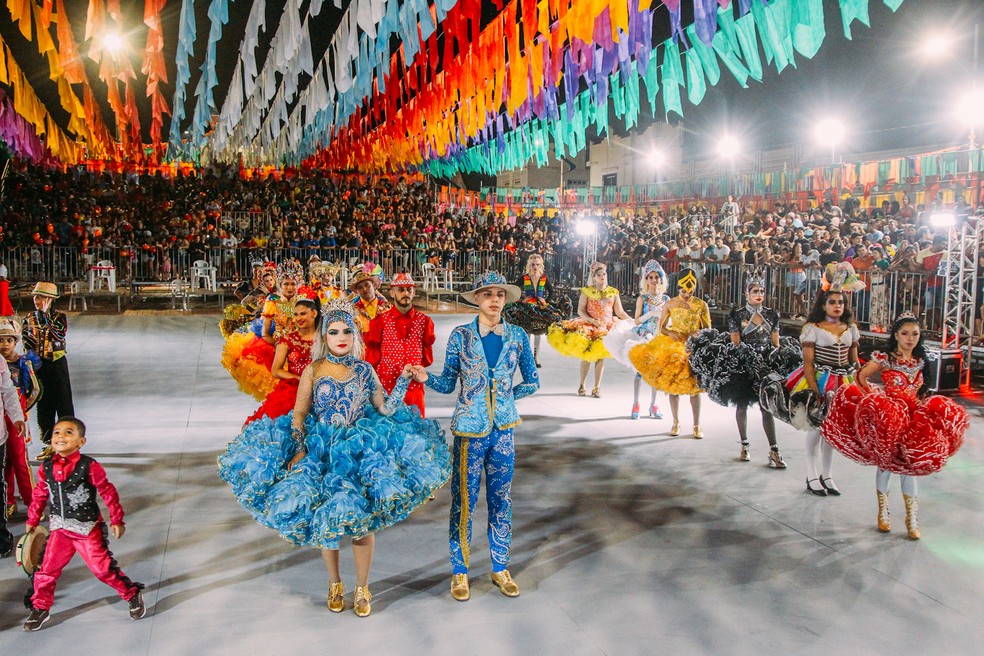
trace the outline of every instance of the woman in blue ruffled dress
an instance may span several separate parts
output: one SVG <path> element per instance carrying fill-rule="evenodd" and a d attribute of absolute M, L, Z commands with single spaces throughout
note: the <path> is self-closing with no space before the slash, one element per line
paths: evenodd
<path fill-rule="evenodd" d="M 436 421 L 423 419 L 417 410 L 401 402 L 414 371 L 408 366 L 388 399 L 372 367 L 358 358 L 363 348 L 353 309 L 348 301 L 334 301 L 325 307 L 320 338 L 312 350 L 312 363 L 303 371 L 293 412 L 276 419 L 264 417 L 247 425 L 219 459 L 220 476 L 230 484 L 239 502 L 262 524 L 274 529 L 293 545 L 320 547 L 330 580 L 328 608 L 335 613 L 344 610 L 344 590 L 339 571 L 339 541 L 344 535 L 352 538 L 356 575 L 355 613 L 363 618 L 371 612 L 368 580 L 376 532 L 403 520 L 446 482 L 450 474 L 450 454 L 442 431 Z M 427 379 L 425 371 L 415 374 L 420 383 Z"/>

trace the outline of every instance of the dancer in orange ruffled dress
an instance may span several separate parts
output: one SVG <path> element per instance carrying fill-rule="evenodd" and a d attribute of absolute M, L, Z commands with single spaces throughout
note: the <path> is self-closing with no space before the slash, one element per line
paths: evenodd
<path fill-rule="evenodd" d="M 917 485 L 915 477 L 938 472 L 960 447 L 969 424 L 969 417 L 965 408 L 943 396 L 927 396 L 923 374 L 925 355 L 919 321 L 910 313 L 904 313 L 895 319 L 885 352 L 874 352 L 871 359 L 860 371 L 854 384 L 841 387 L 834 396 L 822 428 L 824 438 L 851 460 L 877 466 L 878 529 L 884 533 L 890 530 L 888 499 L 889 480 L 892 473 L 899 474 L 906 512 L 906 525 L 910 539 L 920 539 L 917 515 Z M 885 391 L 872 387 L 869 380 L 880 375 Z"/>

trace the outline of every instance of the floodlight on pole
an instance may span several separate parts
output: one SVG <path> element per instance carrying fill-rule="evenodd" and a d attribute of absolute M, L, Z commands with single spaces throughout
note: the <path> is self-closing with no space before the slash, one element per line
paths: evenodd
<path fill-rule="evenodd" d="M 957 218 L 955 212 L 935 212 L 930 215 L 929 222 L 931 226 L 938 229 L 947 228 L 951 228 L 955 226 L 957 222 Z"/>
<path fill-rule="evenodd" d="M 815 128 L 815 137 L 818 143 L 825 146 L 829 146 L 831 164 L 837 164 L 836 151 L 836 147 L 843 142 L 846 132 L 846 128 L 843 122 L 839 119 L 835 117 L 827 117 L 819 120 Z"/>
<path fill-rule="evenodd" d="M 580 219 L 575 226 L 575 230 L 578 235 L 584 237 L 589 237 L 595 235 L 597 229 L 597 225 L 595 221 L 590 219 Z"/>
<path fill-rule="evenodd" d="M 733 160 L 740 150 L 740 145 L 738 139 L 731 135 L 723 135 L 718 143 L 718 152 L 721 157 L 725 159 Z"/>
<path fill-rule="evenodd" d="M 938 30 L 930 33 L 925 37 L 919 49 L 924 56 L 931 59 L 941 59 L 951 53 L 953 49 L 953 35 L 945 31 Z"/>

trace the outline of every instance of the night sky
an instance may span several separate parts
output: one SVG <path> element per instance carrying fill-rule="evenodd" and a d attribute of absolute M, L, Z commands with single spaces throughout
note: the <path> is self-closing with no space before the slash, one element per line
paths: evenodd
<path fill-rule="evenodd" d="M 907 0 L 894 15 L 878 0 L 870 0 L 871 30 L 855 22 L 852 42 L 845 39 L 836 0 L 825 0 L 827 37 L 814 60 L 797 59 L 798 68 L 779 73 L 768 67 L 762 84 L 749 80 L 750 88 L 742 89 L 724 68 L 720 85 L 711 88 L 700 106 L 684 105 L 687 151 L 696 156 L 713 147 L 714 137 L 726 129 L 740 135 L 745 144 L 769 147 L 810 139 L 816 117 L 836 112 L 850 127 L 849 143 L 843 148 L 845 157 L 850 153 L 913 146 L 956 145 L 966 140 L 968 129 L 952 119 L 952 102 L 972 81 L 974 23 L 984 24 L 984 0 Z M 63 126 L 68 120 L 58 105 L 54 84 L 48 80 L 47 64 L 11 23 L 5 3 L 0 10 L 0 31 L 40 96 Z M 235 66 L 251 0 L 230 1 L 230 19 L 218 48 L 216 101 L 220 108 Z M 180 0 L 169 0 L 162 15 L 165 27 L 165 51 L 169 80 L 163 91 L 170 104 L 174 91 L 174 68 Z M 194 91 L 206 46 L 208 29 L 208 0 L 197 0 L 198 34 L 187 96 L 187 116 L 194 114 Z M 311 23 L 314 61 L 320 61 L 340 16 L 331 0 L 326 0 L 320 17 Z M 142 0 L 124 0 L 123 5 L 131 29 L 130 44 L 134 68 L 138 70 L 146 35 Z M 953 54 L 938 61 L 930 61 L 919 51 L 927 33 L 942 27 L 954 34 Z M 261 68 L 268 44 L 276 30 L 285 0 L 267 0 L 267 29 L 256 57 Z M 78 44 L 83 44 L 86 0 L 66 1 Z M 654 42 L 665 40 L 670 34 L 667 10 L 662 6 L 655 11 Z M 136 82 L 145 139 L 149 140 L 150 109 L 143 97 L 143 77 Z M 87 60 L 90 80 L 98 97 L 105 102 L 106 91 L 93 64 Z M 486 19 L 496 14 L 491 0 L 484 0 Z M 107 125 L 115 125 L 107 104 L 103 109 Z M 309 0 L 302 0 L 302 16 L 306 11 Z M 164 135 L 168 133 L 169 117 L 165 116 Z M 691 22 L 686 8 L 683 24 Z M 643 127 L 649 111 L 643 110 Z"/>

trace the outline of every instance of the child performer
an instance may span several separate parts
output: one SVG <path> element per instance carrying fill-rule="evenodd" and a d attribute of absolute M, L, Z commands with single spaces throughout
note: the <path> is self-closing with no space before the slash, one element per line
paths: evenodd
<path fill-rule="evenodd" d="M 969 422 L 968 410 L 950 399 L 940 395 L 928 396 L 923 374 L 926 363 L 921 327 L 913 313 L 903 313 L 894 321 L 885 352 L 875 351 L 859 373 L 855 384 L 840 387 L 832 399 L 829 412 L 822 428 L 823 436 L 845 456 L 863 464 L 875 465 L 878 506 L 877 527 L 882 532 L 890 531 L 888 499 L 890 475 L 899 473 L 906 514 L 906 525 L 909 539 L 921 539 L 917 513 L 917 477 L 938 472 L 962 445 Z M 870 380 L 879 376 L 885 391 L 871 387 Z"/>
<path fill-rule="evenodd" d="M 109 549 L 108 532 L 119 540 L 125 533 L 124 514 L 116 487 L 108 481 L 105 470 L 97 461 L 80 453 L 80 448 L 86 443 L 84 423 L 73 417 L 62 417 L 52 431 L 53 456 L 41 465 L 26 525 L 27 532 L 32 533 L 40 523 L 43 512 L 48 505 L 50 533 L 41 567 L 33 576 L 34 592 L 31 598 L 32 611 L 23 629 L 27 631 L 38 631 L 49 618 L 57 580 L 76 552 L 80 554 L 88 567 L 98 579 L 114 588 L 122 599 L 128 603 L 130 618 L 136 620 L 144 617 L 146 610 L 141 594 L 142 584 L 133 582 L 121 571 Z M 108 507 L 111 525 L 108 531 L 96 501 L 97 492 Z"/>
<path fill-rule="evenodd" d="M 684 268 L 679 273 L 677 285 L 679 294 L 664 305 L 658 335 L 648 343 L 635 346 L 629 353 L 630 360 L 635 368 L 652 387 L 667 392 L 670 396 L 670 406 L 673 419 L 670 436 L 680 435 L 679 418 L 679 395 L 689 395 L 693 416 L 693 437 L 698 440 L 704 437 L 699 425 L 701 388 L 689 365 L 686 347 L 687 338 L 702 329 L 710 327 L 710 316 L 707 304 L 694 296 L 697 286 L 697 277 L 694 269 Z"/>
<path fill-rule="evenodd" d="M 220 477 L 229 482 L 240 504 L 260 523 L 274 529 L 293 545 L 319 547 L 329 576 L 328 610 L 336 613 L 344 610 L 344 590 L 339 571 L 339 544 L 342 537 L 351 536 L 357 581 L 354 604 L 355 614 L 363 618 L 372 612 L 368 580 L 376 533 L 404 519 L 446 481 L 450 473 L 450 456 L 438 422 L 421 418 L 401 403 L 414 369 L 407 364 L 393 393 L 387 398 L 371 365 L 361 360 L 362 344 L 352 304 L 337 299 L 323 308 L 319 341 L 312 351 L 313 359 L 302 375 L 293 412 L 271 421 L 267 416 L 247 425 L 219 459 Z M 421 368 L 417 380 L 427 377 Z"/>
<path fill-rule="evenodd" d="M 803 349 L 803 365 L 785 378 L 778 374 L 769 375 L 763 381 L 760 393 L 760 404 L 763 409 L 800 430 L 806 431 L 806 461 L 807 467 L 806 490 L 817 496 L 841 495 L 831 476 L 833 450 L 829 443 L 821 439 L 821 426 L 825 417 L 827 395 L 852 382 L 859 366 L 858 351 L 860 333 L 846 304 L 846 296 L 836 285 L 819 294 L 801 332 L 800 339 Z M 821 457 L 821 468 L 818 474 L 817 461 L 818 450 Z"/>
<path fill-rule="evenodd" d="M 26 432 L 25 418 L 17 390 L 14 386 L 7 366 L 1 366 L 0 372 L 0 420 L 0 452 L 0 464 L 4 464 L 6 457 L 6 443 L 8 439 L 24 439 L 20 436 Z M 7 528 L 7 517 L 6 512 L 0 512 L 0 558 L 9 556 L 13 546 L 13 537 Z M 0 499 L 3 503 L 2 509 L 6 510 L 6 500 L 7 486 L 5 482 L 0 488 Z"/>
<path fill-rule="evenodd" d="M 628 353 L 634 346 L 646 343 L 653 339 L 658 330 L 664 305 L 670 299 L 665 293 L 668 287 L 666 274 L 660 264 L 655 260 L 648 260 L 641 269 L 640 293 L 636 305 L 634 322 L 621 322 L 603 338 L 604 345 L 616 360 L 632 368 Z M 634 381 L 634 400 L 630 417 L 635 420 L 639 418 L 640 410 L 639 400 L 642 377 L 637 371 Z M 656 389 L 651 387 L 651 398 L 649 406 L 649 416 L 658 419 L 663 417 L 656 404 Z"/>
<path fill-rule="evenodd" d="M 555 293 L 553 288 L 544 271 L 544 261 L 542 255 L 535 253 L 528 257 L 523 279 L 516 285 L 522 289 L 522 295 L 519 301 L 506 306 L 503 315 L 507 322 L 517 325 L 533 337 L 533 347 L 534 360 L 538 369 L 542 366 L 538 358 L 538 353 L 542 336 L 546 334 L 551 324 L 568 319 L 572 310 L 570 299 L 565 294 Z"/>
<path fill-rule="evenodd" d="M 608 285 L 607 265 L 595 261 L 590 267 L 588 286 L 581 288 L 576 319 L 553 324 L 548 331 L 548 342 L 561 354 L 581 359 L 578 395 L 585 396 L 585 384 L 591 362 L 595 363 L 594 385 L 591 396 L 600 399 L 600 388 L 605 366 L 605 359 L 612 357 L 601 339 L 616 325 L 616 319 L 629 319 L 622 306 L 618 290 Z"/>
<path fill-rule="evenodd" d="M 799 343 L 787 338 L 780 342 L 778 312 L 765 306 L 766 282 L 764 271 L 751 270 L 745 281 L 745 305 L 733 307 L 728 316 L 728 332 L 719 333 L 712 329 L 701 332 L 688 340 L 688 346 L 691 350 L 689 362 L 701 386 L 715 403 L 725 406 L 736 405 L 736 418 L 741 446 L 739 461 L 750 461 L 747 431 L 747 408 L 758 401 L 761 382 L 766 375 L 774 372 L 785 377 L 803 362 Z M 762 422 L 770 447 L 768 466 L 784 470 L 787 466 L 778 451 L 774 419 L 767 411 L 762 410 Z"/>
<path fill-rule="evenodd" d="M 478 305 L 480 315 L 470 323 L 456 327 L 450 335 L 442 375 L 427 377 L 426 384 L 440 393 L 452 393 L 460 379 L 461 387 L 451 426 L 454 439 L 449 536 L 452 570 L 451 593 L 454 600 L 465 601 L 470 598 L 468 574 L 473 513 L 484 470 L 488 508 L 488 529 L 492 566 L 492 581 L 505 596 L 516 597 L 521 591 L 508 570 L 512 532 L 511 486 L 515 461 L 513 428 L 522 423 L 514 402 L 536 392 L 540 386 L 528 336 L 518 327 L 502 321 L 502 311 L 506 304 L 520 299 L 520 289 L 506 282 L 503 276 L 493 271 L 476 278 L 471 291 L 461 293 L 464 300 Z M 518 366 L 524 382 L 514 386 L 513 378 Z M 424 371 L 417 367 L 418 376 Z"/>
<path fill-rule="evenodd" d="M 406 365 L 429 367 L 433 362 L 434 324 L 431 318 L 413 307 L 415 284 L 409 273 L 398 273 L 391 282 L 389 290 L 394 303 L 391 308 L 372 319 L 366 338 L 366 349 L 365 360 L 374 367 L 382 385 L 388 395 L 392 392 Z M 404 401 L 407 405 L 414 405 L 419 409 L 421 416 L 425 417 L 425 398 L 423 385 L 414 379 L 409 385 Z"/>
<path fill-rule="evenodd" d="M 38 282 L 32 292 L 35 310 L 28 315 L 22 329 L 22 338 L 25 351 L 33 351 L 41 358 L 41 365 L 37 371 L 37 376 L 44 392 L 37 403 L 37 417 L 42 441 L 46 446 L 38 457 L 42 459 L 50 455 L 50 436 L 56 417 L 71 416 L 75 413 L 66 350 L 66 339 L 68 324 L 66 314 L 53 310 L 52 303 L 58 296 L 57 285 L 49 282 Z"/>
<path fill-rule="evenodd" d="M 0 322 L 0 354 L 5 362 L 14 386 L 17 390 L 20 403 L 25 419 L 39 396 L 41 390 L 35 374 L 35 366 L 40 360 L 33 351 L 26 355 L 20 356 L 14 351 L 22 329 L 14 319 L 2 318 Z M 6 516 L 9 520 L 17 511 L 15 484 L 18 490 L 26 508 L 30 503 L 34 485 L 28 460 L 26 444 L 30 443 L 31 439 L 28 430 L 18 435 L 11 422 L 7 420 L 6 468 L 0 470 L 4 472 L 7 487 L 6 506 Z"/>

